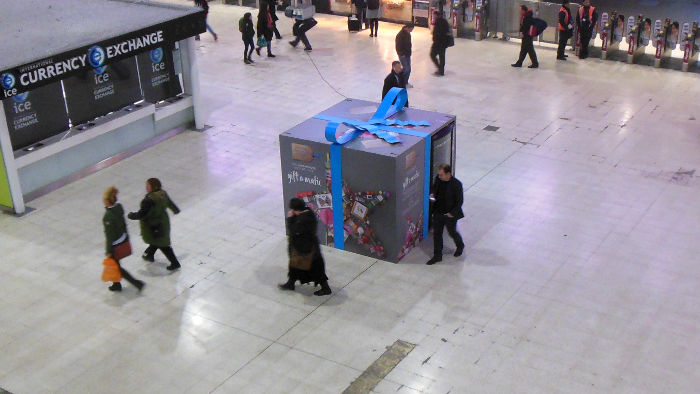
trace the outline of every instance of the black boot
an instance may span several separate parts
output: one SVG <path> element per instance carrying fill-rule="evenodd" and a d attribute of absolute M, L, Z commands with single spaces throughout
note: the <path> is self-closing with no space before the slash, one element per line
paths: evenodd
<path fill-rule="evenodd" d="M 295 284 L 294 286 L 295 280 L 289 279 L 286 283 L 282 284 L 279 284 L 278 287 L 282 290 L 288 290 L 292 291 L 295 290 Z"/>
<path fill-rule="evenodd" d="M 314 291 L 314 295 L 319 296 L 330 295 L 332 292 L 329 286 L 328 285 L 327 281 L 323 281 L 321 284 L 322 289 L 315 292 Z"/>
<path fill-rule="evenodd" d="M 119 282 L 113 282 L 113 285 L 108 288 L 111 291 L 120 292 L 122 289 L 121 283 Z"/>

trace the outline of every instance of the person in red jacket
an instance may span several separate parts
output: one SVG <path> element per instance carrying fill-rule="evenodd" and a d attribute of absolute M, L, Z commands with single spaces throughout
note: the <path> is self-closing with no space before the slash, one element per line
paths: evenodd
<path fill-rule="evenodd" d="M 515 67 L 521 67 L 526 55 L 529 55 L 532 64 L 527 68 L 538 68 L 538 62 L 535 50 L 533 44 L 533 37 L 531 32 L 531 28 L 533 24 L 533 14 L 531 10 L 529 10 L 527 6 L 523 5 L 521 7 L 521 25 L 520 32 L 522 37 L 520 54 L 518 60 L 510 66 Z"/>

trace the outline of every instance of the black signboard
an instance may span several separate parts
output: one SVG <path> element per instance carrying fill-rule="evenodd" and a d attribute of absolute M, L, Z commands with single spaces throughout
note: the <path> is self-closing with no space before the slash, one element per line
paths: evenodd
<path fill-rule="evenodd" d="M 74 125 L 83 123 L 141 100 L 141 94 L 135 57 L 131 57 L 112 64 L 85 71 L 80 75 L 74 76 L 64 80 L 64 86 L 69 116 Z"/>
<path fill-rule="evenodd" d="M 174 70 L 173 55 L 172 50 L 168 47 L 159 47 L 146 52 L 142 53 L 137 56 L 141 86 L 146 101 L 154 103 L 173 97 L 181 93 L 181 88 L 179 79 Z"/>
<path fill-rule="evenodd" d="M 69 122 L 65 107 L 62 88 L 59 81 L 36 89 L 32 91 L 23 93 L 4 100 L 3 104 L 7 120 L 7 124 L 13 150 L 21 149 L 58 134 L 69 128 Z"/>
<path fill-rule="evenodd" d="M 46 84 L 99 67 L 127 58 L 133 57 L 139 53 L 152 49 L 205 32 L 205 12 L 202 11 L 146 28 L 59 54 L 28 64 L 11 69 L 0 71 L 0 99 L 5 99 Z"/>

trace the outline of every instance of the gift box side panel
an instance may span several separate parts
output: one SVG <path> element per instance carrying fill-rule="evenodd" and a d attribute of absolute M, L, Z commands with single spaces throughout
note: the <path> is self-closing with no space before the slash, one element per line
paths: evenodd
<path fill-rule="evenodd" d="M 301 198 L 316 215 L 318 220 L 318 227 L 317 234 L 321 244 L 328 244 L 332 239 L 332 234 L 329 227 L 332 223 L 332 200 L 330 193 L 329 145 L 313 141 L 310 141 L 281 134 L 280 139 L 281 171 L 283 186 L 284 213 L 288 212 L 290 199 L 296 197 Z"/>
<path fill-rule="evenodd" d="M 432 135 L 431 150 L 431 173 L 430 171 L 431 182 L 437 176 L 438 168 L 441 164 L 449 164 L 453 169 L 453 175 L 455 175 L 456 151 L 456 122 L 453 121 L 448 123 L 438 130 Z"/>
<path fill-rule="evenodd" d="M 414 248 L 418 246 L 422 238 L 423 224 L 424 218 L 424 199 L 426 191 L 424 185 L 426 174 L 425 151 L 425 141 L 421 139 L 420 143 L 415 144 L 406 152 L 396 159 L 396 187 L 397 192 L 396 227 L 396 235 L 400 245 L 396 255 L 392 256 L 397 262 L 403 258 Z"/>
<path fill-rule="evenodd" d="M 395 231 L 396 226 L 395 217 L 397 192 L 395 188 L 396 171 L 395 173 L 396 157 L 377 155 L 372 153 L 350 149 L 342 149 L 342 167 L 344 191 L 344 211 L 346 236 L 345 245 L 345 250 L 383 260 L 394 261 L 400 244 Z"/>

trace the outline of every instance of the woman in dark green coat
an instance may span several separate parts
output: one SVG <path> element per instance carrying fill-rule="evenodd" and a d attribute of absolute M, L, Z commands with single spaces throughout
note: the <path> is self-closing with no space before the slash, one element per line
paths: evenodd
<path fill-rule="evenodd" d="M 138 212 L 132 212 L 127 215 L 129 219 L 140 221 L 141 236 L 144 242 L 149 245 L 141 257 L 146 261 L 153 262 L 156 250 L 160 249 L 162 253 L 166 256 L 170 263 L 167 269 L 171 271 L 179 269 L 181 266 L 171 246 L 170 233 L 170 223 L 167 208 L 171 209 L 175 215 L 181 211 L 172 201 L 164 190 L 162 190 L 161 183 L 157 178 L 149 178 L 146 183 L 146 189 L 147 193 L 142 201 Z"/>
<path fill-rule="evenodd" d="M 115 246 L 128 241 L 128 234 L 125 220 L 123 207 L 117 201 L 118 188 L 112 187 L 107 188 L 103 195 L 103 201 L 106 211 L 103 217 L 103 223 L 106 240 L 106 257 L 110 257 L 114 259 L 119 267 L 122 277 L 141 291 L 145 283 L 132 277 L 129 272 L 122 268 L 120 262 L 114 255 L 114 250 Z M 122 287 L 120 282 L 113 282 L 112 286 L 108 287 L 110 291 L 121 291 Z"/>

